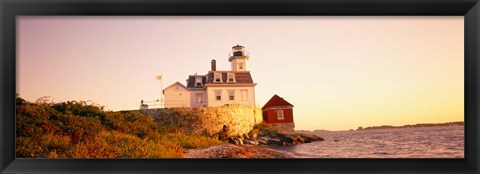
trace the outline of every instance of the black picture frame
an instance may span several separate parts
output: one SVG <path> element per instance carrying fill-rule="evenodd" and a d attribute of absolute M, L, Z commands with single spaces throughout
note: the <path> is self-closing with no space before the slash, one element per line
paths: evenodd
<path fill-rule="evenodd" d="M 0 173 L 141 173 L 459 173 L 468 174 L 479 173 L 480 168 L 479 121 L 479 79 L 480 5 L 477 0 L 228 0 L 206 0 L 202 1 L 188 0 L 115 0 L 99 1 L 78 0 L 0 0 L 0 36 L 1 40 L 0 79 Z M 114 15 L 125 16 L 129 15 L 142 16 L 150 15 L 211 16 L 264 16 L 268 15 L 283 16 L 327 15 L 352 16 L 360 15 L 369 16 L 381 15 L 396 16 L 444 16 L 449 15 L 464 16 L 465 32 L 465 102 L 465 159 L 459 159 L 15 159 L 15 102 L 16 68 L 16 23 L 15 17 L 19 15 Z"/>

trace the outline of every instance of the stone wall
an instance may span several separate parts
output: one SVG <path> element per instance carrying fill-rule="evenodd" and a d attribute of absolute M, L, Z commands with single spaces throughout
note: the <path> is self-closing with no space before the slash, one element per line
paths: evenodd
<path fill-rule="evenodd" d="M 233 134 L 240 134 L 247 133 L 252 129 L 255 124 L 259 124 L 263 121 L 261 108 L 243 105 L 228 105 L 230 106 L 197 108 L 174 108 L 156 109 L 142 110 L 142 112 L 152 116 L 157 123 L 161 126 L 169 126 L 188 133 L 201 133 L 205 132 L 209 134 L 217 133 L 222 130 L 224 124 L 228 126 Z"/>
<path fill-rule="evenodd" d="M 286 132 L 293 133 L 294 131 L 294 127 L 295 127 L 294 123 L 271 123 L 275 129 L 280 131 L 282 132 Z"/>

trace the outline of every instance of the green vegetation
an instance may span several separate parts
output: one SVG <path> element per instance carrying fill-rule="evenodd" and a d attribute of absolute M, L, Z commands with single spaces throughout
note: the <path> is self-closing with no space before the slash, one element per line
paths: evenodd
<path fill-rule="evenodd" d="M 84 102 L 71 101 L 59 103 L 34 103 L 28 102 L 21 98 L 17 97 L 16 104 L 16 149 L 17 157 L 22 158 L 175 158 L 184 157 L 183 149 L 200 148 L 222 143 L 206 135 L 188 134 L 183 133 L 171 127 L 159 127 L 152 118 L 139 112 L 120 112 L 104 111 L 103 107 L 88 104 Z"/>

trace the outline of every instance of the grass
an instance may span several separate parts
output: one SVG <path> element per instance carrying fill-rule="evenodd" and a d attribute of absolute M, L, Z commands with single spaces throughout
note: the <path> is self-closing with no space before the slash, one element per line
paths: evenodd
<path fill-rule="evenodd" d="M 103 107 L 92 105 L 82 102 L 71 101 L 59 103 L 35 103 L 29 102 L 17 97 L 16 108 L 16 122 L 17 126 L 16 139 L 16 152 L 18 158 L 179 158 L 184 157 L 183 151 L 186 149 L 206 147 L 222 143 L 206 135 L 187 134 L 183 134 L 171 127 L 159 127 L 151 117 L 137 112 L 120 112 L 104 111 Z"/>

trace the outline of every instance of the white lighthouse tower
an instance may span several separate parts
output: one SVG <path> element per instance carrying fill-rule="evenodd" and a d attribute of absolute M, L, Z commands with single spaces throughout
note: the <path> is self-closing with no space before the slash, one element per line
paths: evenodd
<path fill-rule="evenodd" d="M 229 59 L 228 59 L 231 63 L 231 70 L 234 71 L 248 71 L 247 66 L 247 60 L 249 59 L 248 52 L 247 53 L 244 49 L 244 46 L 241 46 L 237 44 L 237 45 L 232 47 L 232 50 Z"/>

